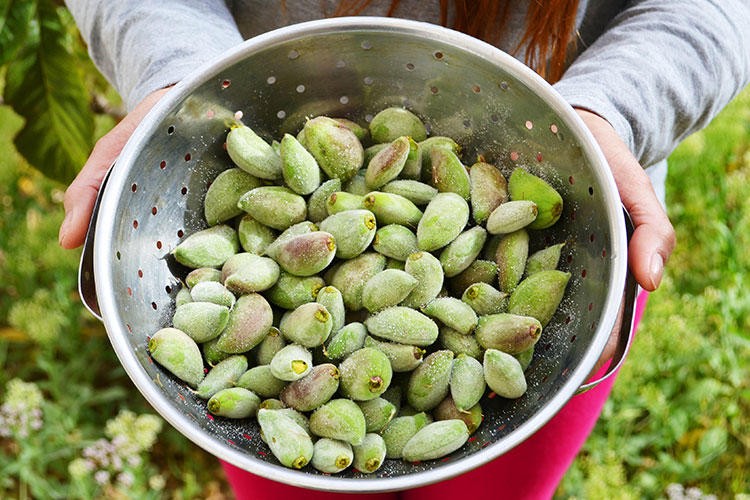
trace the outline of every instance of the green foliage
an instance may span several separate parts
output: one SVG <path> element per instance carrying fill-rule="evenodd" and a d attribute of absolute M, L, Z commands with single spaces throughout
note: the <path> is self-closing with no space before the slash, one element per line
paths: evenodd
<path fill-rule="evenodd" d="M 70 34 L 68 17 L 63 14 L 63 10 L 50 0 L 21 1 L 5 0 L 0 6 L 0 34 L 0 66 L 6 66 L 4 100 L 19 115 L 25 119 L 25 125 L 17 134 L 14 142 L 17 149 L 29 162 L 50 178 L 69 183 L 86 160 L 93 144 L 94 134 L 94 115 L 90 108 L 88 95 L 76 56 L 74 44 L 79 41 Z"/>

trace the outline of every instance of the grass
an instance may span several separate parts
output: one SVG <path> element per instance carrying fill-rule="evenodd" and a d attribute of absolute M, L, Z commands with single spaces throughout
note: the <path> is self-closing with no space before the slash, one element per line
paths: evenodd
<path fill-rule="evenodd" d="M 672 156 L 668 188 L 669 211 L 679 238 L 661 289 L 652 295 L 635 344 L 596 429 L 558 490 L 558 498 L 695 498 L 699 494 L 731 499 L 747 498 L 750 488 L 750 364 L 750 296 L 748 290 L 750 205 L 747 189 L 750 172 L 750 91 L 745 91 L 704 131 L 687 139 Z M 101 325 L 87 315 L 77 299 L 76 278 L 79 253 L 62 251 L 55 242 L 62 215 L 62 188 L 30 169 L 14 151 L 10 139 L 22 124 L 8 108 L 0 107 L 0 347 L 0 415 L 5 419 L 0 434 L 0 498 L 222 498 L 230 495 L 217 462 L 159 420 L 147 418 L 154 412 L 133 388 L 114 355 Z M 119 468 L 91 459 L 92 452 L 123 441 L 115 437 L 127 436 L 128 449 L 115 448 L 123 457 L 138 457 Z M 40 416 L 38 421 L 24 422 L 10 418 L 24 412 Z M 87 460 L 109 476 L 86 469 Z M 137 441 L 137 431 L 154 439 Z"/>

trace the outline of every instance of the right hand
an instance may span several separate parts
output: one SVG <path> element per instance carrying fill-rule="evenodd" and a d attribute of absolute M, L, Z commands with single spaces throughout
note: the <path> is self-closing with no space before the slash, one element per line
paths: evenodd
<path fill-rule="evenodd" d="M 59 242 L 62 247 L 68 249 L 79 247 L 83 244 L 96 199 L 103 179 L 111 166 L 138 125 L 157 102 L 168 92 L 171 86 L 154 92 L 146 97 L 121 121 L 109 132 L 98 140 L 91 154 L 82 169 L 67 189 L 64 198 L 65 218 L 62 223 L 59 233 Z"/>

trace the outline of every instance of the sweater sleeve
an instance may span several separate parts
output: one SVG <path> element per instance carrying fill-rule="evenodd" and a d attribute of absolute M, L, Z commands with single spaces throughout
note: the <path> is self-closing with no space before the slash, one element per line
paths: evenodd
<path fill-rule="evenodd" d="M 200 65 L 213 59 L 227 49 L 243 40 L 225 2 L 221 0 L 162 0 L 156 1 L 114 0 L 66 0 L 66 4 L 88 46 L 90 56 L 99 69 L 122 97 L 129 110 L 154 90 L 176 83 Z"/>
<path fill-rule="evenodd" d="M 652 165 L 666 158 L 681 140 L 703 127 L 750 82 L 750 3 L 746 0 L 685 0 L 678 2 L 666 2 L 662 0 L 630 1 L 596 41 L 582 52 L 555 87 L 571 105 L 593 111 L 608 120 L 644 166 Z"/>

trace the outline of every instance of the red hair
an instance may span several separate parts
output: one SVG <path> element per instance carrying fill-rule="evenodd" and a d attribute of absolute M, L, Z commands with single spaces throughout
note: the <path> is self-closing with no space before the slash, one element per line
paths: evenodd
<path fill-rule="evenodd" d="M 526 48 L 524 62 L 551 83 L 560 79 L 567 65 L 568 52 L 571 45 L 575 43 L 575 25 L 578 0 L 536 0 L 529 3 L 525 32 L 513 52 Z M 455 20 L 452 28 L 493 44 L 497 44 L 509 14 L 509 2 L 500 0 L 452 0 L 455 12 Z M 371 0 L 341 0 L 332 16 L 358 15 L 369 5 Z M 449 0 L 440 0 L 440 23 L 447 27 L 449 4 Z M 393 16 L 400 2 L 399 0 L 392 0 L 386 15 Z"/>

